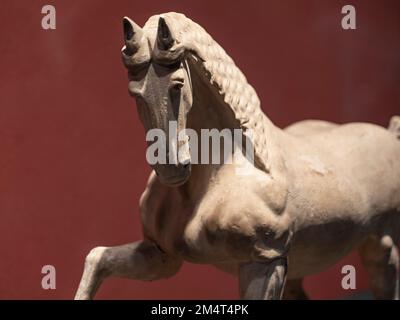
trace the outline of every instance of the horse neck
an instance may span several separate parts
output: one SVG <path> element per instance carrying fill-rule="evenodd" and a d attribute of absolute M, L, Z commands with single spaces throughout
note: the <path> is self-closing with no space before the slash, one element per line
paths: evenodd
<path fill-rule="evenodd" d="M 257 117 L 257 121 L 248 121 L 245 126 L 241 123 L 241 119 L 235 112 L 235 108 L 226 102 L 225 98 L 211 82 L 209 77 L 205 73 L 200 70 L 198 65 L 190 64 L 193 90 L 193 106 L 188 114 L 187 127 L 195 130 L 199 138 L 201 137 L 201 129 L 241 129 L 244 131 L 250 129 L 254 132 L 253 143 L 258 150 L 254 149 L 256 162 L 258 157 L 263 157 L 255 166 L 264 171 L 271 174 L 271 166 L 281 167 L 280 155 L 277 148 L 280 131 L 265 115 L 260 109 L 258 114 L 247 115 L 242 113 L 241 117 L 250 118 Z M 219 165 L 207 164 L 196 164 L 192 166 L 192 173 L 189 182 L 183 190 L 186 195 L 190 194 L 195 195 L 201 194 L 206 190 L 211 177 L 223 164 Z M 201 141 L 199 140 L 199 149 L 201 145 Z M 255 127 L 251 127 L 256 122 Z M 266 156 L 268 151 L 268 159 Z"/>
<path fill-rule="evenodd" d="M 192 80 L 193 104 L 192 108 L 188 115 L 188 126 L 196 131 L 200 135 L 200 129 L 216 129 L 221 130 L 227 128 L 233 129 L 240 128 L 240 124 L 231 108 L 225 103 L 222 96 L 218 92 L 215 87 L 212 86 L 206 76 L 200 72 L 193 64 L 190 67 L 191 76 Z"/>
<path fill-rule="evenodd" d="M 202 123 L 207 128 L 213 124 L 215 128 L 227 121 L 245 131 L 250 129 L 253 133 L 254 158 L 256 167 L 265 172 L 270 173 L 272 164 L 271 157 L 274 149 L 275 133 L 279 131 L 265 115 L 260 108 L 260 102 L 254 89 L 247 81 L 244 75 L 225 51 L 201 26 L 181 14 L 170 12 L 162 15 L 169 22 L 180 48 L 185 48 L 185 58 L 189 63 L 193 78 L 197 75 L 204 81 L 209 90 L 201 89 L 200 93 L 216 96 L 212 102 L 216 101 L 219 103 L 209 105 L 212 111 L 205 114 L 210 117 Z M 150 18 L 144 28 L 150 40 L 151 48 L 155 46 L 159 15 Z M 208 99 L 207 97 L 199 97 L 197 105 L 205 106 L 199 102 Z M 222 110 L 223 118 L 215 114 Z M 196 119 L 204 119 L 200 114 Z M 192 84 L 197 83 L 194 78 Z"/>
<path fill-rule="evenodd" d="M 253 143 L 255 166 L 265 172 L 270 173 L 271 167 L 277 158 L 280 158 L 278 151 L 279 140 L 282 135 L 282 131 L 273 124 L 264 113 L 261 108 L 259 99 L 253 87 L 249 84 L 242 73 L 224 51 L 220 55 L 222 59 L 218 60 L 203 61 L 197 58 L 193 55 L 188 57 L 189 67 L 192 77 L 194 101 L 193 115 L 192 119 L 194 124 L 198 127 L 203 128 L 215 128 L 219 129 L 228 128 L 241 128 L 245 136 L 252 134 L 251 139 Z"/>
<path fill-rule="evenodd" d="M 220 131 L 227 128 L 232 129 L 240 128 L 239 124 L 231 110 L 224 105 L 223 100 L 217 92 L 214 92 L 205 79 L 191 69 L 193 100 L 193 105 L 187 117 L 187 127 L 196 131 L 198 139 L 198 154 L 200 160 L 201 148 L 201 129 L 216 129 Z M 192 164 L 192 170 L 190 180 L 181 189 L 183 195 L 191 199 L 199 197 L 206 191 L 211 177 L 220 169 L 223 164 L 202 164 Z"/>

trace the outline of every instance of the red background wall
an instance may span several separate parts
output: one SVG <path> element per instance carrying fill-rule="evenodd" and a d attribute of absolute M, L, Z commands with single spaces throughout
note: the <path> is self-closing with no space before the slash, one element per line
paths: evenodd
<path fill-rule="evenodd" d="M 341 7 L 349 1 L 312 0 L 296 1 L 160 1 L 95 1 L 91 0 L 43 1 L 1 0 L 0 6 L 0 298 L 71 299 L 78 285 L 86 253 L 96 245 L 115 245 L 137 240 L 141 237 L 138 210 L 138 200 L 150 171 L 145 161 L 144 131 L 137 117 L 134 102 L 128 97 L 126 73 L 120 61 L 120 49 L 122 45 L 121 18 L 126 14 L 141 25 L 153 14 L 171 11 L 182 12 L 202 25 L 231 55 L 258 92 L 265 111 L 276 124 L 283 126 L 305 118 L 325 119 L 338 122 L 369 121 L 386 126 L 391 115 L 400 113 L 400 5 L 398 1 L 350 1 L 357 10 L 357 31 L 344 31 L 341 27 Z M 98 298 L 210 298 L 237 298 L 237 284 L 233 278 L 209 267 L 186 264 L 178 275 L 169 280 L 149 283 L 127 280 L 108 280 L 99 291 Z M 334 298 L 352 293 L 341 289 L 341 265 L 348 263 L 358 263 L 358 256 L 354 254 L 324 273 L 307 278 L 305 284 L 311 298 Z M 46 4 L 54 4 L 57 10 L 57 30 L 46 31 L 41 28 L 41 7 Z M 41 287 L 41 267 L 48 263 L 57 268 L 57 289 L 45 291 Z M 357 287 L 362 290 L 368 287 L 362 267 L 357 267 Z"/>

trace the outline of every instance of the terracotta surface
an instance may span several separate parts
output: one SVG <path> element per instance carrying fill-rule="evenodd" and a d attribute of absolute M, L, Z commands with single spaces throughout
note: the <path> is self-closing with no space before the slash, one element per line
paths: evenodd
<path fill-rule="evenodd" d="M 388 127 L 358 122 L 341 125 L 323 120 L 305 120 L 297 122 L 284 129 L 275 126 L 262 110 L 257 94 L 230 56 L 201 26 L 181 13 L 171 12 L 151 16 L 142 28 L 128 17 L 123 18 L 124 45 L 121 51 L 123 63 L 128 72 L 128 91 L 135 100 L 149 146 L 146 156 L 153 170 L 139 203 L 143 236 L 139 241 L 117 246 L 97 246 L 86 256 L 82 278 L 75 299 L 93 299 L 105 278 L 116 277 L 146 281 L 170 278 L 178 273 L 183 262 L 212 265 L 238 277 L 241 299 L 303 299 L 307 297 L 302 285 L 303 278 L 326 270 L 351 252 L 352 248 L 358 248 L 370 281 L 372 294 L 379 299 L 399 299 L 399 270 L 400 262 L 398 246 L 400 225 L 400 116 L 393 116 Z M 246 139 L 246 150 L 251 138 L 253 148 L 251 157 L 242 147 L 233 154 L 232 143 L 241 146 Z M 224 135 L 224 144 L 219 143 L 220 135 L 213 134 L 212 141 L 204 136 L 205 128 Z M 356 289 L 356 270 L 351 265 L 353 281 L 349 288 Z"/>

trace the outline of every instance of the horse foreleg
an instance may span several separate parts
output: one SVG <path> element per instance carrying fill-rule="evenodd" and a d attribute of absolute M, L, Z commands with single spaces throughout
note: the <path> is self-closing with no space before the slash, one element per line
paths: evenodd
<path fill-rule="evenodd" d="M 113 276 L 133 279 L 138 280 L 153 280 L 170 277 L 177 272 L 182 264 L 180 260 L 169 256 L 153 243 L 149 241 L 140 241 L 133 243 L 115 247 L 97 247 L 91 250 L 86 258 L 84 270 L 80 284 L 76 294 L 75 299 L 80 300 L 92 299 L 105 278 Z"/>
<path fill-rule="evenodd" d="M 283 297 L 284 300 L 308 300 L 308 297 L 303 287 L 303 280 L 302 278 L 300 279 L 295 279 L 287 280 L 285 286 Z"/>
<path fill-rule="evenodd" d="M 286 279 L 287 265 L 287 258 L 279 258 L 267 263 L 257 262 L 253 262 L 242 264 L 239 268 L 239 277 L 240 295 L 241 299 L 250 300 L 277 300 L 282 298 Z"/>
<path fill-rule="evenodd" d="M 372 291 L 376 299 L 393 299 L 397 300 L 400 298 L 399 265 L 399 249 L 392 237 L 388 235 L 381 236 L 383 237 L 372 236 L 368 238 L 360 248 L 360 254 L 364 265 L 369 277 Z"/>

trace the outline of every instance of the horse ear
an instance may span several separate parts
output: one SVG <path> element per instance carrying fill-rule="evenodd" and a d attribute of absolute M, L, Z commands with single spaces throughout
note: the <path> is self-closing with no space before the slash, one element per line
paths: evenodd
<path fill-rule="evenodd" d="M 123 30 L 125 43 L 128 55 L 132 55 L 133 54 L 139 50 L 140 45 L 143 35 L 143 30 L 134 22 L 129 18 L 124 16 L 123 21 Z"/>
<path fill-rule="evenodd" d="M 159 19 L 157 35 L 157 44 L 159 49 L 162 50 L 166 50 L 170 49 L 173 45 L 175 41 L 175 40 L 172 35 L 170 28 L 167 23 L 165 19 L 161 16 Z"/>

